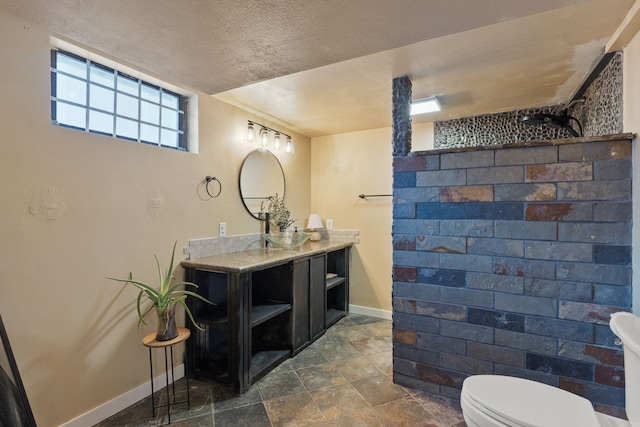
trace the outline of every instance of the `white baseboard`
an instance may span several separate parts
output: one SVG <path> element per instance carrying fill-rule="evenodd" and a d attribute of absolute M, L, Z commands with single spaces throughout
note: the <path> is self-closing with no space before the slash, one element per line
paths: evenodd
<path fill-rule="evenodd" d="M 388 320 L 392 320 L 392 313 L 391 311 L 373 308 L 361 306 L 350 304 L 349 307 L 350 313 L 359 314 L 379 318 Z"/>
<path fill-rule="evenodd" d="M 96 424 L 112 416 L 151 394 L 151 385 L 149 380 L 147 382 L 107 402 L 67 422 L 61 425 L 61 427 L 84 427 Z M 157 391 L 166 386 L 166 373 L 154 378 L 154 390 Z M 175 379 L 178 380 L 184 376 L 184 363 L 174 367 Z"/>
<path fill-rule="evenodd" d="M 143 384 L 99 406 L 61 425 L 60 427 L 83 427 L 96 424 L 127 408 L 140 400 L 150 395 L 151 391 L 150 380 Z M 349 304 L 350 313 L 364 315 L 388 320 L 392 320 L 392 311 L 379 309 Z M 166 386 L 166 373 L 154 378 L 154 390 L 159 390 Z M 184 375 L 184 364 L 180 364 L 174 368 L 176 380 L 181 379 Z"/>

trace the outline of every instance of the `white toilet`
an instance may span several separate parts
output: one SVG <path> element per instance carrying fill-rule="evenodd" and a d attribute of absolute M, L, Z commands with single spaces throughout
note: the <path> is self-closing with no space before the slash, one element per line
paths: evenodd
<path fill-rule="evenodd" d="M 630 313 L 614 313 L 611 317 L 610 326 L 613 332 L 622 340 L 624 351 L 626 410 L 628 421 L 606 415 L 595 411 L 590 401 L 575 394 L 544 384 L 520 378 L 494 375 L 479 375 L 468 377 L 463 384 L 461 396 L 461 405 L 465 421 L 469 427 L 624 427 L 640 427 L 640 318 Z"/>

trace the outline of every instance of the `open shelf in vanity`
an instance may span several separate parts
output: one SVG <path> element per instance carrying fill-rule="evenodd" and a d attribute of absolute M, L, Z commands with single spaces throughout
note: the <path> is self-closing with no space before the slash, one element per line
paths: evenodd
<path fill-rule="evenodd" d="M 348 287 L 349 255 L 348 250 L 339 250 L 327 253 L 326 298 L 326 327 L 330 327 L 348 313 Z"/>
<path fill-rule="evenodd" d="M 249 303 L 250 310 L 248 320 L 249 326 L 250 354 L 249 379 L 250 383 L 255 382 L 284 360 L 291 355 L 291 343 L 290 334 L 292 318 L 293 283 L 292 262 L 287 263 L 260 270 L 252 271 L 251 276 Z"/>
<path fill-rule="evenodd" d="M 183 262 L 186 279 L 198 285 L 197 292 L 216 304 L 210 305 L 193 298 L 186 300 L 202 330 L 191 326 L 192 337 L 188 342 L 188 364 L 192 375 L 199 378 L 211 378 L 228 384 L 236 391 L 241 393 L 283 361 L 302 350 L 323 334 L 328 327 L 348 313 L 348 263 L 350 243 L 333 244 L 324 242 L 307 244 L 297 251 L 269 250 L 256 250 L 192 260 Z M 327 281 L 326 275 L 330 268 L 340 275 Z"/>

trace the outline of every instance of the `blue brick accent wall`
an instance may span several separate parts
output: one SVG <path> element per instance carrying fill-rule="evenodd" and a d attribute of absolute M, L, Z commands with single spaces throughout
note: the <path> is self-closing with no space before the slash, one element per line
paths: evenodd
<path fill-rule="evenodd" d="M 472 374 L 500 374 L 532 379 L 565 389 L 590 399 L 598 410 L 624 417 L 624 378 L 622 352 L 608 326 L 611 313 L 631 309 L 631 134 L 605 137 L 580 138 L 555 141 L 423 152 L 394 158 L 393 259 L 393 302 L 394 382 L 458 399 L 463 379 Z"/>

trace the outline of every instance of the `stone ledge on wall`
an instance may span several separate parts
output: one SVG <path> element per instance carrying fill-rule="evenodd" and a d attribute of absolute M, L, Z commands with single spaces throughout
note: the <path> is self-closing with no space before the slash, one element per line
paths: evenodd
<path fill-rule="evenodd" d="M 426 155 L 435 154 L 470 152 L 474 152 L 488 150 L 495 150 L 530 147 L 556 145 L 561 145 L 581 143 L 610 141 L 625 140 L 632 140 L 635 134 L 629 133 L 617 133 L 617 134 L 593 136 L 588 136 L 576 138 L 541 140 L 490 145 L 465 147 L 454 147 L 421 151 L 412 152 L 408 154 L 408 157 L 415 157 L 419 159 Z M 418 160 L 419 163 L 425 160 Z"/>

